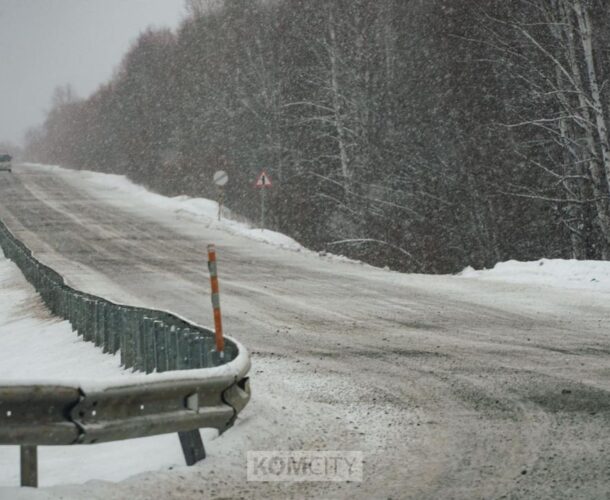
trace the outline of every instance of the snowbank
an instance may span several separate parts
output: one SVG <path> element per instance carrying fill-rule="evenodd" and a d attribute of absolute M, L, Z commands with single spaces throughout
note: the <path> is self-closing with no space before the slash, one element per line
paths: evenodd
<path fill-rule="evenodd" d="M 496 264 L 493 269 L 485 270 L 474 270 L 471 266 L 465 269 L 458 275 L 461 277 L 492 281 L 500 281 L 510 283 L 549 286 L 561 288 L 590 290 L 595 291 L 610 292 L 610 261 L 587 261 L 552 259 L 542 259 L 537 261 L 524 262 L 512 260 Z"/>
<path fill-rule="evenodd" d="M 104 354 L 91 343 L 86 342 L 73 331 L 69 322 L 61 320 L 51 315 L 34 290 L 25 280 L 17 266 L 6 258 L 0 249 L 0 343 L 2 355 L 0 366 L 0 384 L 9 380 L 11 384 L 17 380 L 34 382 L 38 380 L 69 383 L 78 383 L 78 380 L 113 378 L 126 378 L 127 372 L 121 368 L 119 356 Z"/>

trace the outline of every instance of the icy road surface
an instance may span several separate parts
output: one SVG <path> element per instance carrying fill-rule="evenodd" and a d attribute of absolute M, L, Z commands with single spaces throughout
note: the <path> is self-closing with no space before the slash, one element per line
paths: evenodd
<path fill-rule="evenodd" d="M 203 324 L 212 324 L 204 247 L 212 241 L 218 246 L 221 295 L 226 331 L 250 347 L 253 359 L 252 377 L 253 399 L 234 428 L 213 443 L 208 460 L 195 467 L 146 473 L 118 483 L 94 482 L 21 493 L 26 498 L 183 498 L 204 497 L 445 498 L 608 498 L 610 479 L 610 295 L 602 289 L 573 289 L 466 277 L 404 275 L 299 250 L 286 239 L 284 249 L 259 241 L 236 226 L 223 227 L 177 200 L 117 187 L 116 178 L 52 169 L 16 167 L 13 174 L 0 177 L 0 218 L 47 263 L 68 276 L 72 285 L 116 300 L 169 309 Z M 364 483 L 246 483 L 245 451 L 271 449 L 363 450 L 365 456 Z M 16 489 L 0 489 L 0 496 L 15 497 Z"/>

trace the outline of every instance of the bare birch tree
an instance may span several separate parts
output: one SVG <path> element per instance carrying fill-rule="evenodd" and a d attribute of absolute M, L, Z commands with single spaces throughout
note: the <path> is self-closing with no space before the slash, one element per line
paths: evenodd
<path fill-rule="evenodd" d="M 517 77 L 529 92 L 530 108 L 523 108 L 521 118 L 514 123 L 508 124 L 509 128 L 536 129 L 536 134 L 546 138 L 532 149 L 530 139 L 521 143 L 522 153 L 530 164 L 541 171 L 544 183 L 537 188 L 531 185 L 513 190 L 515 195 L 563 206 L 565 215 L 561 220 L 570 235 L 573 256 L 583 258 L 586 254 L 587 227 L 591 227 L 590 214 L 595 213 L 595 222 L 601 234 L 601 256 L 607 259 L 610 254 L 610 221 L 608 179 L 608 136 L 606 116 L 595 64 L 594 37 L 588 5 L 579 0 L 555 0 L 541 4 L 522 0 L 525 14 L 521 20 L 517 10 L 514 18 L 507 22 L 486 16 L 494 35 L 492 43 L 504 61 L 511 61 L 512 67 L 518 69 Z M 512 44 L 512 40 L 517 40 L 522 50 Z"/>

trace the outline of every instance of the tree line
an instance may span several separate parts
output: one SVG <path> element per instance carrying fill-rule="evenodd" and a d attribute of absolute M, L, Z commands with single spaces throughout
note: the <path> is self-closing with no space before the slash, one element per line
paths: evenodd
<path fill-rule="evenodd" d="M 189 14 L 177 31 L 147 30 L 131 48 L 113 78 L 87 99 L 76 99 L 68 86 L 57 90 L 45 123 L 27 134 L 25 155 L 32 160 L 121 174 L 162 193 L 216 197 L 212 176 L 219 168 L 228 171 L 227 205 L 246 217 L 258 221 L 260 206 L 253 182 L 263 168 L 275 182 L 267 197 L 269 227 L 290 235 L 310 248 L 344 254 L 377 265 L 417 272 L 455 272 L 468 265 L 486 268 L 501 260 L 549 258 L 607 259 L 610 254 L 610 163 L 608 62 L 610 33 L 608 4 L 601 0 L 241 0 L 187 0 Z"/>

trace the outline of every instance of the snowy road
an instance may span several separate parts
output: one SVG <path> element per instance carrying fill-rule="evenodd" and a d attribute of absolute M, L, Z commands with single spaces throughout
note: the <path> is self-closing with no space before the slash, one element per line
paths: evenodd
<path fill-rule="evenodd" d="M 98 176 L 21 166 L 0 178 L 0 218 L 46 263 L 66 275 L 73 286 L 116 300 L 172 310 L 202 324 L 212 324 L 205 260 L 205 245 L 213 241 L 218 246 L 221 295 L 226 331 L 247 345 L 253 356 L 252 380 L 253 398 L 234 429 L 215 441 L 208 461 L 196 467 L 141 475 L 123 482 L 60 487 L 27 494 L 34 499 L 49 494 L 110 498 L 191 498 L 200 491 L 210 496 L 235 496 L 358 498 L 610 498 L 610 293 L 497 282 L 472 278 L 399 274 L 308 252 L 283 249 L 251 239 L 145 192 L 138 196 L 100 181 Z M 363 450 L 365 456 L 364 483 L 248 483 L 245 479 L 245 451 L 273 449 Z"/>

